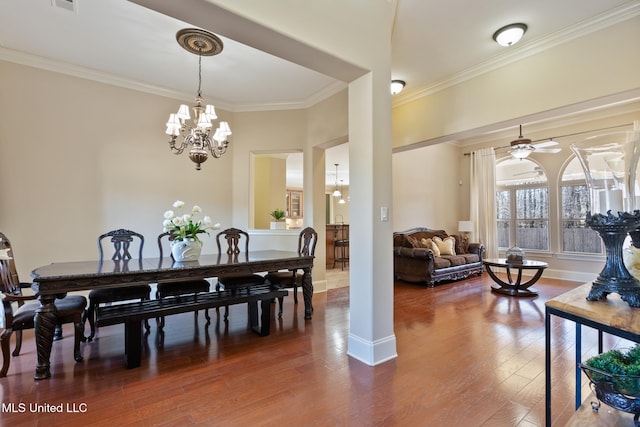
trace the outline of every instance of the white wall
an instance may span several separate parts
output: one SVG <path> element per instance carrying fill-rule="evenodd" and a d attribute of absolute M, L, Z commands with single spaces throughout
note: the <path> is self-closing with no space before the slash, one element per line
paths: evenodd
<path fill-rule="evenodd" d="M 0 61 L 0 183 L 0 229 L 13 241 L 20 277 L 26 282 L 33 268 L 56 261 L 97 259 L 96 237 L 100 234 L 116 228 L 130 228 L 147 236 L 145 254 L 153 257 L 157 252 L 155 238 L 162 230 L 163 213 L 179 198 L 189 206 L 199 204 L 207 215 L 224 227 L 231 226 L 231 187 L 224 184 L 232 174 L 233 142 L 229 153 L 221 159 L 209 159 L 198 172 L 186 155 L 176 156 L 170 153 L 164 128 L 167 115 L 185 101 L 174 100 L 7 62 Z M 207 239 L 203 249 L 205 253 L 217 252 L 213 239 Z M 219 117 L 234 127 L 232 115 L 220 110 Z"/>
<path fill-rule="evenodd" d="M 458 159 L 460 149 L 450 144 L 440 144 L 432 146 L 393 154 L 393 199 L 394 213 L 393 227 L 394 231 L 401 231 L 416 227 L 426 227 L 434 229 L 443 229 L 452 234 L 457 232 L 458 220 L 469 219 L 460 213 L 459 198 L 461 174 Z"/>

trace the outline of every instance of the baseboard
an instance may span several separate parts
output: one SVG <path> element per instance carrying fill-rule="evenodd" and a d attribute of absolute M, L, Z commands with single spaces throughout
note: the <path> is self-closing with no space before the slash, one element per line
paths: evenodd
<path fill-rule="evenodd" d="M 368 341 L 349 333 L 347 355 L 356 359 L 370 366 L 375 366 L 395 358 L 397 358 L 396 345 L 396 338 L 394 334 L 381 339 L 373 341 Z"/>

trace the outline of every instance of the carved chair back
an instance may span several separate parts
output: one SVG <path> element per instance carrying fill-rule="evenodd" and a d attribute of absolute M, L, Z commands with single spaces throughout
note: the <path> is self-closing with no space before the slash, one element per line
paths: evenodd
<path fill-rule="evenodd" d="M 171 232 L 163 232 L 158 236 L 157 240 L 159 252 L 159 257 L 162 259 L 164 255 L 164 249 L 163 251 L 164 241 L 165 237 L 168 242 L 174 241 L 173 240 L 175 239 L 175 235 Z M 171 251 L 169 251 L 170 253 L 171 258 L 173 259 L 173 255 Z"/>
<path fill-rule="evenodd" d="M 127 261 L 133 258 L 129 249 L 136 238 L 139 242 L 138 251 L 138 259 L 142 260 L 142 254 L 144 243 L 144 237 L 140 234 L 130 230 L 122 229 L 118 229 L 106 233 L 98 237 L 99 259 L 102 263 L 104 257 L 103 248 L 103 240 L 110 238 L 110 242 L 113 244 L 114 252 L 111 259 L 114 261 Z"/>
<path fill-rule="evenodd" d="M 218 233 L 216 237 L 216 241 L 219 254 L 222 254 L 222 247 L 221 240 L 224 239 L 227 241 L 227 248 L 226 253 L 229 255 L 238 255 L 241 251 L 240 247 L 244 239 L 244 253 L 247 254 L 249 246 L 249 236 L 247 232 L 234 228 L 229 228 Z"/>
<path fill-rule="evenodd" d="M 298 246 L 298 253 L 303 256 L 315 256 L 315 250 L 318 238 L 317 232 L 311 227 L 307 227 L 300 232 Z"/>
<path fill-rule="evenodd" d="M 1 231 L 0 233 L 0 284 L 1 286 L 0 291 L 7 295 L 17 296 L 22 294 L 21 288 L 10 241 Z"/>

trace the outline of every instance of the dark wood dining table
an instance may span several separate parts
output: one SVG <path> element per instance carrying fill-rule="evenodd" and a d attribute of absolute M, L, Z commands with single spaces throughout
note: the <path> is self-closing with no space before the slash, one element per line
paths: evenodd
<path fill-rule="evenodd" d="M 34 378 L 38 380 L 50 378 L 50 357 L 55 326 L 57 322 L 54 300 L 70 292 L 84 291 L 101 288 L 114 288 L 142 284 L 148 284 L 175 279 L 198 278 L 211 278 L 234 273 L 260 273 L 279 270 L 298 269 L 303 270 L 302 283 L 305 311 L 305 319 L 311 319 L 313 308 L 312 302 L 313 288 L 311 271 L 313 266 L 313 256 L 303 256 L 295 252 L 272 250 L 265 250 L 236 255 L 219 254 L 203 255 L 197 261 L 175 262 L 170 258 L 154 258 L 134 259 L 127 261 L 90 261 L 54 263 L 34 269 L 31 273 L 33 280 L 33 290 L 38 293 L 40 305 L 35 314 L 35 335 L 37 351 L 37 363 Z"/>

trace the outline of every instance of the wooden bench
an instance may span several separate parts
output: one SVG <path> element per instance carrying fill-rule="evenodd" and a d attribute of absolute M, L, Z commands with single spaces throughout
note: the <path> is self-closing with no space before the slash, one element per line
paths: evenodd
<path fill-rule="evenodd" d="M 260 336 L 270 335 L 271 304 L 275 298 L 287 296 L 289 291 L 282 289 L 272 289 L 269 283 L 244 289 L 219 291 L 172 297 L 168 297 L 161 299 L 139 301 L 102 307 L 97 310 L 97 318 L 96 322 L 99 327 L 124 323 L 125 327 L 125 356 L 127 368 L 139 367 L 141 363 L 142 341 L 142 322 L 147 319 L 200 310 L 236 304 L 249 303 L 249 318 L 252 330 Z M 258 315 L 258 301 L 260 301 L 262 311 L 260 320 Z"/>

